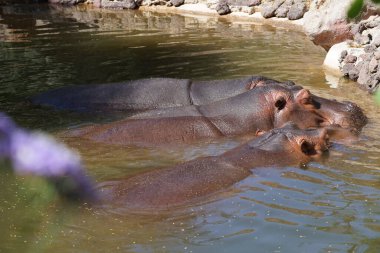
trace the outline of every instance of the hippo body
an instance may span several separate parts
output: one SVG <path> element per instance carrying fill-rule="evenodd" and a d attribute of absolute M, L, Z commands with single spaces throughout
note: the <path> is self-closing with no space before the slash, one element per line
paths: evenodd
<path fill-rule="evenodd" d="M 104 201 L 113 205 L 125 207 L 129 210 L 140 212 L 165 210 L 176 206 L 191 205 L 205 200 L 205 197 L 215 194 L 227 188 L 249 176 L 253 168 L 268 166 L 277 166 L 294 165 L 307 162 L 312 158 L 320 156 L 327 148 L 327 135 L 325 129 L 299 130 L 293 124 L 288 124 L 285 128 L 273 130 L 255 139 L 237 147 L 218 156 L 213 156 L 197 159 L 171 167 L 142 173 L 125 179 L 103 183 L 100 188 L 104 195 Z"/>
<path fill-rule="evenodd" d="M 214 103 L 218 101 L 227 99 L 258 88 L 263 86 L 275 89 L 281 87 L 289 90 L 295 97 L 304 87 L 295 84 L 291 81 L 281 82 L 262 76 L 250 76 L 237 79 L 206 81 L 194 81 L 187 79 L 159 78 L 144 79 L 120 83 L 93 85 L 86 85 L 65 87 L 43 93 L 32 98 L 32 102 L 36 104 L 52 106 L 56 108 L 78 111 L 95 112 L 95 111 L 106 112 L 122 111 L 128 113 L 135 113 L 141 111 L 187 106 L 199 106 Z M 322 117 L 328 120 L 331 125 L 337 125 L 347 128 L 354 128 L 359 132 L 363 126 L 367 123 L 367 119 L 361 109 L 353 103 L 349 102 L 340 102 L 323 98 L 312 94 L 310 94 L 299 101 L 305 107 L 310 107 L 314 110 Z M 181 111 L 185 112 L 185 109 L 179 109 L 177 116 L 185 116 L 188 114 L 178 115 Z"/>
<path fill-rule="evenodd" d="M 302 129 L 327 125 L 330 123 L 312 109 L 305 108 L 298 102 L 310 94 L 302 90 L 295 95 L 287 88 L 280 86 L 273 87 L 261 86 L 235 96 L 204 105 L 193 105 L 152 110 L 135 115 L 126 119 L 104 124 L 90 126 L 65 132 L 64 137 L 81 137 L 92 140 L 106 143 L 128 145 L 153 146 L 171 144 L 179 144 L 225 136 L 237 136 L 255 134 L 261 131 L 267 131 L 281 126 L 291 121 Z"/>
<path fill-rule="evenodd" d="M 80 85 L 60 88 L 43 93 L 32 98 L 32 102 L 35 104 L 51 106 L 58 109 L 66 109 L 76 111 L 87 111 L 91 112 L 100 111 L 121 111 L 132 112 L 171 107 L 191 105 L 199 105 L 206 104 L 234 96 L 249 90 L 250 84 L 260 81 L 264 81 L 267 83 L 278 83 L 277 81 L 260 76 L 251 76 L 238 79 L 226 80 L 202 81 L 193 81 L 189 79 L 157 78 L 143 79 L 119 83 L 92 85 Z"/>

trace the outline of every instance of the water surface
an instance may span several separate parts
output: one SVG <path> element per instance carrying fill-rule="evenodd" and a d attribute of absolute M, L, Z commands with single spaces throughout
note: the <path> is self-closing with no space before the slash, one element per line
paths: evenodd
<path fill-rule="evenodd" d="M 233 23 L 211 17 L 195 17 L 135 11 L 116 11 L 35 5 L 27 6 L 0 7 L 0 109 L 13 116 L 18 123 L 27 128 L 44 130 L 54 134 L 66 128 L 96 122 L 113 120 L 113 115 L 86 115 L 69 112 L 61 112 L 29 105 L 27 98 L 44 91 L 68 85 L 108 83 L 150 77 L 190 78 L 200 80 L 235 78 L 256 74 L 280 80 L 292 80 L 325 97 L 354 101 L 364 108 L 370 119 L 358 141 L 350 143 L 334 143 L 327 158 L 323 161 L 310 163 L 307 167 L 265 168 L 255 170 L 252 176 L 221 193 L 216 201 L 167 213 L 140 216 L 127 214 L 123 210 L 90 208 L 57 200 L 42 180 L 15 178 L 4 170 L 0 178 L 0 252 L 241 252 L 377 252 L 380 247 L 380 128 L 379 109 L 370 96 L 356 88 L 353 83 L 343 80 L 333 89 L 321 66 L 326 52 L 313 45 L 302 33 L 259 24 Z M 202 156 L 218 154 L 237 145 L 241 140 L 231 139 L 184 147 L 174 150 L 163 150 L 101 145 L 89 142 L 63 140 L 81 154 L 90 175 L 100 182 L 174 164 Z"/>

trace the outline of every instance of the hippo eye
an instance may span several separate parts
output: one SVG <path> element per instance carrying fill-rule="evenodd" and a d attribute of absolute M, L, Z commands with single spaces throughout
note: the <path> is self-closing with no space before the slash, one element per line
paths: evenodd
<path fill-rule="evenodd" d="M 284 97 L 280 97 L 275 103 L 275 106 L 279 111 L 285 108 L 286 102 L 285 98 Z"/>

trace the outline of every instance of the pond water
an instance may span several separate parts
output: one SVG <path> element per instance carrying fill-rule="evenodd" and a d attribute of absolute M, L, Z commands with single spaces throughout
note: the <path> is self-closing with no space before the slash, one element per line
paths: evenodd
<path fill-rule="evenodd" d="M 37 5 L 27 6 L 0 6 L 0 110 L 9 113 L 22 127 L 47 131 L 54 134 L 66 128 L 93 122 L 109 121 L 121 115 L 87 115 L 70 112 L 61 112 L 29 105 L 27 97 L 50 89 L 69 85 L 107 83 L 150 77 L 190 78 L 200 80 L 236 78 L 249 75 L 263 75 L 280 80 L 292 80 L 325 97 L 354 101 L 366 111 L 369 121 L 358 140 L 350 143 L 333 143 L 328 157 L 320 162 L 312 162 L 305 167 L 265 168 L 255 170 L 251 176 L 222 193 L 222 197 L 208 203 L 166 213 L 147 215 L 132 215 L 110 208 L 98 209 L 57 200 L 48 186 L 41 180 L 15 177 L 5 170 L 0 171 L 0 252 L 250 252 L 380 252 L 380 107 L 376 105 L 373 98 L 348 81 L 338 79 L 333 85 L 321 67 L 325 54 L 322 49 L 313 45 L 302 33 L 260 24 L 231 22 L 223 18 L 185 16 L 136 11 L 116 11 Z M 89 174 L 98 182 L 134 174 L 151 169 L 164 167 L 202 156 L 218 154 L 237 145 L 240 140 L 232 139 L 205 143 L 172 150 L 163 150 L 110 146 L 81 141 L 62 140 L 81 154 Z"/>

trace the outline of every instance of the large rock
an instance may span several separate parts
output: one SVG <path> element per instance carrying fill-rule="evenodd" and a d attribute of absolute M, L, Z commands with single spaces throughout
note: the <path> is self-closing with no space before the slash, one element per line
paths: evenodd
<path fill-rule="evenodd" d="M 48 0 L 0 0 L 0 5 L 4 5 L 17 4 L 24 4 L 39 3 L 48 2 Z"/>
<path fill-rule="evenodd" d="M 183 5 L 185 1 L 186 0 L 170 0 L 170 2 L 173 6 L 177 7 Z"/>
<path fill-rule="evenodd" d="M 293 2 L 293 0 L 287 0 L 281 4 L 275 12 L 275 16 L 281 18 L 285 18 L 287 15 L 291 6 L 292 6 Z"/>
<path fill-rule="evenodd" d="M 124 9 L 134 9 L 138 8 L 138 4 L 133 0 L 95 0 L 94 3 L 95 6 L 103 8 L 107 8 Z"/>
<path fill-rule="evenodd" d="M 216 10 L 219 15 L 225 15 L 231 13 L 231 11 L 229 7 L 229 5 L 228 5 L 226 0 L 220 0 L 216 7 Z"/>
<path fill-rule="evenodd" d="M 50 4 L 51 3 L 57 4 L 70 5 L 75 5 L 81 3 L 83 3 L 87 0 L 48 0 Z"/>
<path fill-rule="evenodd" d="M 290 8 L 287 14 L 288 19 L 291 20 L 295 20 L 299 19 L 303 17 L 307 10 L 307 5 L 303 2 L 295 2 Z"/>
<path fill-rule="evenodd" d="M 264 18 L 270 18 L 275 16 L 276 14 L 276 10 L 286 1 L 284 0 L 276 0 L 272 2 L 266 2 L 262 7 L 261 13 Z"/>
<path fill-rule="evenodd" d="M 312 2 L 311 6 L 309 11 L 305 13 L 304 18 L 304 26 L 305 32 L 309 35 L 311 39 L 315 44 L 320 45 L 326 49 L 328 49 L 333 45 L 340 42 L 353 38 L 353 35 L 351 31 L 351 26 L 346 19 L 347 11 L 352 1 L 332 0 L 317 0 Z"/>
<path fill-rule="evenodd" d="M 261 0 L 227 0 L 226 3 L 230 6 L 256 6 L 261 4 Z"/>

